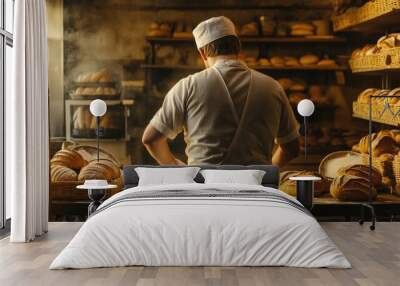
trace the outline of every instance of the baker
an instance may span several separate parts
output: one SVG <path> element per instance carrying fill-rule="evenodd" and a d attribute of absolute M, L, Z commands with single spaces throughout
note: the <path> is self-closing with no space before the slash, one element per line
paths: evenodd
<path fill-rule="evenodd" d="M 167 139 L 174 139 L 179 133 L 184 132 L 188 164 L 272 164 L 282 166 L 297 155 L 299 151 L 299 126 L 285 93 L 277 81 L 270 77 L 249 68 L 239 58 L 241 44 L 231 20 L 223 16 L 211 18 L 201 23 L 193 30 L 194 39 L 201 57 L 207 69 L 182 79 L 168 92 L 161 107 L 147 126 L 142 137 L 142 141 L 153 158 L 160 164 L 177 165 L 184 164 L 172 154 Z M 275 142 L 277 146 L 274 151 Z"/>

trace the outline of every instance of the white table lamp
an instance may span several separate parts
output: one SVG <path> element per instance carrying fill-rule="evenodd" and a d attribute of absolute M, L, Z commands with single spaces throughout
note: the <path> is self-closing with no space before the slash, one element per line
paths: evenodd
<path fill-rule="evenodd" d="M 107 110 L 107 105 L 103 100 L 97 99 L 95 100 L 93 100 L 90 105 L 90 111 L 92 115 L 96 117 L 96 129 L 97 149 L 97 161 L 99 161 L 99 133 L 100 117 L 104 116 Z"/>
<path fill-rule="evenodd" d="M 307 118 L 313 114 L 315 109 L 314 103 L 311 100 L 307 99 L 303 99 L 298 103 L 297 108 L 298 113 L 304 118 L 304 147 L 305 159 L 307 159 Z"/>

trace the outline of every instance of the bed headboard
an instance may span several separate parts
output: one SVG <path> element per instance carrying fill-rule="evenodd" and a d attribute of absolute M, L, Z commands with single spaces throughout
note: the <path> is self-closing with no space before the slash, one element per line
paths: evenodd
<path fill-rule="evenodd" d="M 267 171 L 263 178 L 262 183 L 263 186 L 278 188 L 279 184 L 279 169 L 277 166 L 269 165 L 250 165 L 248 166 L 238 165 L 194 165 L 203 169 L 214 169 L 235 170 L 254 169 Z M 167 166 L 145 165 L 127 165 L 123 167 L 124 185 L 124 189 L 134 187 L 138 185 L 139 178 L 135 170 L 136 167 L 166 168 L 175 167 L 186 167 L 184 166 Z M 199 183 L 203 183 L 204 179 L 200 173 L 196 176 L 195 181 Z"/>

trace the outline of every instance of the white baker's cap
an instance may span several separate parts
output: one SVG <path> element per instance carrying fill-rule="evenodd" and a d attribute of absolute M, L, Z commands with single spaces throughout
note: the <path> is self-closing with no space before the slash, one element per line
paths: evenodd
<path fill-rule="evenodd" d="M 223 37 L 227 36 L 232 35 L 237 37 L 235 26 L 232 21 L 228 18 L 224 16 L 220 16 L 218 17 L 214 17 L 204 21 L 197 25 L 193 31 L 193 35 L 198 49 L 199 49 L 212 42 Z"/>

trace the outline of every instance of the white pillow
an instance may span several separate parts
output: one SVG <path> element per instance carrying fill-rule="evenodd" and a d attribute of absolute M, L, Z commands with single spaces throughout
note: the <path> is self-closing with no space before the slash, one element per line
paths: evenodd
<path fill-rule="evenodd" d="M 201 175 L 205 178 L 205 183 L 229 183 L 240 184 L 257 185 L 261 185 L 264 176 L 266 172 L 261 170 L 220 170 L 209 169 L 200 171 Z"/>
<path fill-rule="evenodd" d="M 139 179 L 138 186 L 157 185 L 174 184 L 195 183 L 194 179 L 198 173 L 200 169 L 199 167 L 195 167 L 167 168 L 154 168 L 138 167 L 134 169 L 138 175 Z"/>

